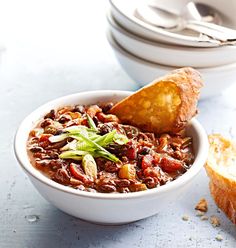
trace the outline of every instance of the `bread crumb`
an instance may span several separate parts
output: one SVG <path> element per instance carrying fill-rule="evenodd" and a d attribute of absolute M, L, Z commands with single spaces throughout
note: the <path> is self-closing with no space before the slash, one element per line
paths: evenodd
<path fill-rule="evenodd" d="M 203 216 L 202 215 L 200 219 L 203 220 L 201 221 L 208 220 L 208 216 L 204 215 Z"/>
<path fill-rule="evenodd" d="M 223 237 L 219 234 L 214 238 L 218 241 L 222 241 L 223 239 Z"/>
<path fill-rule="evenodd" d="M 196 212 L 196 216 L 200 217 L 204 215 L 204 212 L 197 210 Z"/>
<path fill-rule="evenodd" d="M 182 217 L 183 222 L 184 221 L 188 221 L 189 220 L 189 216 L 185 215 L 183 216 Z"/>
<path fill-rule="evenodd" d="M 208 208 L 208 204 L 205 198 L 202 198 L 195 207 L 195 209 L 200 211 L 203 212 L 207 212 Z"/>
<path fill-rule="evenodd" d="M 213 227 L 217 227 L 220 226 L 220 222 L 219 218 L 213 215 L 213 216 L 210 217 L 210 221 Z"/>

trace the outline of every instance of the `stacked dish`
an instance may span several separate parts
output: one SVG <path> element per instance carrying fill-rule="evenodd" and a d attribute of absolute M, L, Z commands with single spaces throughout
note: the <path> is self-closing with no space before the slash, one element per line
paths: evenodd
<path fill-rule="evenodd" d="M 107 15 L 107 19 L 109 24 L 108 39 L 114 51 L 119 62 L 128 75 L 141 85 L 144 85 L 160 75 L 164 74 L 178 67 L 190 66 L 198 69 L 203 75 L 205 83 L 205 87 L 202 93 L 202 99 L 217 94 L 236 81 L 236 45 L 223 43 L 205 36 L 199 33 L 187 30 L 175 32 L 169 31 L 165 29 L 157 27 L 145 22 L 137 17 L 136 13 L 140 5 L 143 1 L 130 0 L 129 2 L 121 0 L 110 0 L 111 8 Z M 229 5 L 221 0 L 216 3 L 212 0 L 206 0 L 207 5 L 213 6 L 219 15 L 222 25 L 228 27 L 232 28 L 236 27 L 236 19 L 233 14 L 236 9 L 236 2 Z M 151 3 L 161 7 L 165 4 L 165 9 L 170 9 L 180 15 L 181 11 L 186 5 L 188 1 L 184 0 L 179 1 L 178 6 L 172 1 L 158 0 Z"/>

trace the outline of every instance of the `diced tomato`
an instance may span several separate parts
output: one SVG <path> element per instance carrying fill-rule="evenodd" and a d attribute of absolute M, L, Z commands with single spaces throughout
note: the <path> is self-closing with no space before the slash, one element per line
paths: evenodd
<path fill-rule="evenodd" d="M 84 119 L 81 121 L 81 125 L 87 126 L 88 127 L 89 126 L 88 123 L 87 119 L 88 118 Z"/>
<path fill-rule="evenodd" d="M 94 105 L 90 106 L 87 110 L 87 113 L 92 119 L 97 113 L 102 112 L 102 109 L 100 108 L 96 105 Z"/>
<path fill-rule="evenodd" d="M 53 135 L 51 134 L 42 134 L 39 139 L 39 142 L 49 141 L 49 137 Z"/>
<path fill-rule="evenodd" d="M 38 143 L 40 147 L 46 148 L 46 147 L 50 145 L 51 142 L 49 141 L 49 137 L 53 135 L 51 134 L 42 134 L 39 139 L 39 143 Z"/>
<path fill-rule="evenodd" d="M 137 157 L 137 152 L 136 148 L 132 147 L 130 148 L 126 151 L 126 155 L 129 160 L 135 160 Z"/>
<path fill-rule="evenodd" d="M 153 158 L 150 154 L 146 154 L 148 155 L 143 156 L 142 161 L 142 169 L 144 170 L 152 165 L 153 159 Z"/>
<path fill-rule="evenodd" d="M 160 166 L 164 172 L 170 173 L 178 171 L 181 171 L 184 167 L 182 162 L 171 158 L 163 157 L 161 161 Z"/>

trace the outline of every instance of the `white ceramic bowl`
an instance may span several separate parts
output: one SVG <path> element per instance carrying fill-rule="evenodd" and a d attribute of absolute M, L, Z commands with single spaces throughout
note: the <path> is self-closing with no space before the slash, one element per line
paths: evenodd
<path fill-rule="evenodd" d="M 177 67 L 164 66 L 164 65 L 152 63 L 145 60 L 139 58 L 129 53 L 119 46 L 114 39 L 108 30 L 107 36 L 110 44 L 121 66 L 132 79 L 141 86 L 144 86 L 158 77 L 162 76 L 177 68 Z M 201 68 L 197 70 L 202 74 L 205 86 L 202 89 L 200 98 L 203 99 L 222 93 L 222 91 L 229 87 L 231 84 L 236 83 L 236 63 L 227 65 L 203 69 Z"/>
<path fill-rule="evenodd" d="M 176 180 L 170 183 L 157 188 L 139 192 L 123 194 L 113 194 L 85 192 L 61 185 L 49 179 L 32 166 L 27 155 L 26 144 L 30 130 L 34 127 L 38 120 L 44 116 L 50 109 L 61 107 L 66 105 L 81 104 L 92 104 L 100 102 L 112 101 L 116 102 L 131 94 L 133 92 L 121 91 L 90 91 L 66 96 L 47 103 L 33 112 L 23 120 L 16 134 L 14 144 L 15 154 L 19 163 L 25 172 L 29 177 L 32 183 L 42 196 L 58 208 L 69 214 L 88 221 L 106 224 L 119 224 L 131 222 L 145 218 L 155 214 L 167 207 L 168 204 L 177 200 L 179 195 L 183 193 L 188 187 L 188 185 L 197 174 L 203 166 L 206 160 L 208 151 L 208 142 L 206 134 L 203 128 L 197 120 L 193 119 L 187 129 L 187 134 L 193 137 L 195 160 L 191 168 L 184 174 Z"/>
<path fill-rule="evenodd" d="M 128 0 L 110 0 L 110 4 L 112 13 L 115 18 L 121 26 L 133 33 L 137 35 L 148 39 L 165 43 L 181 45 L 196 47 L 209 47 L 218 46 L 219 42 L 210 42 L 202 38 L 198 35 L 190 33 L 188 35 L 183 32 L 181 33 L 173 33 L 146 23 L 135 17 L 134 12 L 138 4 L 147 3 L 147 0 Z M 235 15 L 236 7 L 236 1 L 214 0 L 205 0 L 204 3 L 214 7 L 221 15 L 223 23 L 226 27 L 236 28 L 236 19 Z M 153 5 L 160 6 L 163 8 L 179 14 L 183 8 L 190 0 L 167 0 L 149 0 Z M 198 0 L 192 0 L 198 2 Z"/>
<path fill-rule="evenodd" d="M 152 42 L 148 40 L 144 39 L 132 34 L 117 24 L 113 17 L 112 17 L 111 13 L 107 13 L 107 18 L 112 33 L 115 39 L 120 46 L 129 52 L 141 58 L 152 62 L 161 64 L 169 66 L 181 67 L 185 66 L 189 66 L 201 68 L 208 67 L 213 67 L 232 63 L 236 61 L 236 46 L 227 46 L 204 48 L 196 48 L 163 44 L 156 42 Z"/>

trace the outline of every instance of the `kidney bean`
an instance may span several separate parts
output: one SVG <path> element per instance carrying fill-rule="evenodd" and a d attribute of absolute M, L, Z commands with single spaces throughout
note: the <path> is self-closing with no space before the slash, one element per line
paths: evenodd
<path fill-rule="evenodd" d="M 117 123 L 106 123 L 102 124 L 99 124 L 98 127 L 100 134 L 101 134 L 103 135 L 108 133 L 112 131 L 117 129 Z"/>
<path fill-rule="evenodd" d="M 59 154 L 57 152 L 51 151 L 46 151 L 46 153 L 49 157 L 51 159 L 58 159 L 59 158 Z"/>
<path fill-rule="evenodd" d="M 68 184 L 70 181 L 70 177 L 66 169 L 65 168 L 61 168 L 57 170 L 53 177 L 53 179 L 59 182 L 64 184 L 64 183 Z"/>
<path fill-rule="evenodd" d="M 51 160 L 50 160 L 48 164 L 48 167 L 49 165 L 51 169 L 54 170 L 61 168 L 64 166 L 63 162 L 59 160 L 55 159 Z"/>
<path fill-rule="evenodd" d="M 164 172 L 170 173 L 178 171 L 182 171 L 184 169 L 184 165 L 183 162 L 179 161 L 178 160 L 167 157 L 163 157 L 161 161 L 160 167 L 161 167 Z"/>
<path fill-rule="evenodd" d="M 76 105 L 72 111 L 73 112 L 78 112 L 82 114 L 86 113 L 85 112 L 85 107 L 82 105 Z"/>
<path fill-rule="evenodd" d="M 98 126 L 99 122 L 98 118 L 95 116 L 94 115 L 93 120 L 96 126 Z"/>
<path fill-rule="evenodd" d="M 59 123 L 64 124 L 72 119 L 71 118 L 69 115 L 62 115 L 59 119 L 59 121 L 58 119 Z"/>
<path fill-rule="evenodd" d="M 106 193 L 116 192 L 114 191 L 116 191 L 116 187 L 112 185 L 108 184 L 103 184 L 99 185 L 99 191 Z"/>
<path fill-rule="evenodd" d="M 111 173 L 116 172 L 119 170 L 120 166 L 116 163 L 111 161 L 107 161 L 105 164 L 104 168 L 105 170 L 106 171 Z"/>
<path fill-rule="evenodd" d="M 54 120 L 55 118 L 55 110 L 53 109 L 43 117 L 45 118 L 43 119 L 47 119 L 48 118 Z"/>
<path fill-rule="evenodd" d="M 155 177 L 148 177 L 143 180 L 143 181 L 146 185 L 148 188 L 155 188 L 158 184 L 159 182 L 157 178 Z"/>
<path fill-rule="evenodd" d="M 52 120 L 50 119 L 45 119 L 41 124 L 40 126 L 43 128 L 46 128 L 44 127 L 48 126 L 52 124 Z"/>
<path fill-rule="evenodd" d="M 34 146 L 28 149 L 30 150 L 30 151 L 34 153 L 39 152 L 43 152 L 44 150 L 42 147 Z"/>
<path fill-rule="evenodd" d="M 116 181 L 115 179 L 115 184 L 119 187 L 128 187 L 130 185 L 130 181 L 127 179 L 117 179 Z"/>
<path fill-rule="evenodd" d="M 129 139 L 133 139 L 137 137 L 139 133 L 139 129 L 135 127 L 127 125 L 120 124 L 120 126 L 125 132 L 125 133 Z"/>
<path fill-rule="evenodd" d="M 49 143 L 51 144 L 47 145 L 47 147 L 43 148 L 47 150 L 52 149 L 59 149 L 67 144 L 67 140 L 62 140 L 62 141 L 54 143 Z"/>
<path fill-rule="evenodd" d="M 140 152 L 141 155 L 145 155 L 150 153 L 151 151 L 152 150 L 148 147 L 143 147 Z"/>
<path fill-rule="evenodd" d="M 112 102 L 108 102 L 110 103 L 107 103 L 101 106 L 103 112 L 105 113 L 109 112 L 111 108 L 112 108 L 114 104 Z"/>
<path fill-rule="evenodd" d="M 156 167 L 152 168 L 154 167 L 150 167 L 146 168 L 143 172 L 144 176 L 147 177 L 154 177 L 159 178 L 160 176 L 160 170 Z"/>

